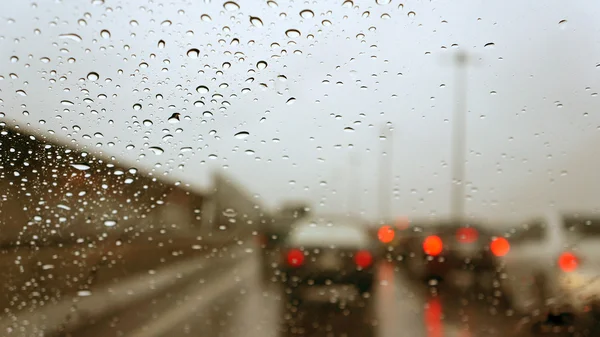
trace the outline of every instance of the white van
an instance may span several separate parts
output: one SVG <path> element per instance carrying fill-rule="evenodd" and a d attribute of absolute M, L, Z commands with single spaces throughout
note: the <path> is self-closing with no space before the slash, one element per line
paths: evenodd
<path fill-rule="evenodd" d="M 578 318 L 587 318 L 599 315 L 600 283 L 600 214 L 568 212 L 550 212 L 543 217 L 519 224 L 506 234 L 506 238 L 510 244 L 510 251 L 499 260 L 504 272 L 501 277 L 501 288 L 505 297 L 515 311 L 536 317 L 538 321 L 544 321 L 552 323 L 567 324 Z"/>

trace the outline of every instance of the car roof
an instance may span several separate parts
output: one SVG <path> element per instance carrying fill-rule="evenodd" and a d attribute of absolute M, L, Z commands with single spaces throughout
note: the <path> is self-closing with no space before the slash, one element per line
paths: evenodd
<path fill-rule="evenodd" d="M 367 231 L 366 227 L 351 221 L 337 221 L 335 222 L 321 218 L 304 221 L 300 223 L 293 229 L 288 238 L 288 244 L 292 246 L 330 247 L 339 248 L 364 248 L 370 245 L 371 239 Z"/>

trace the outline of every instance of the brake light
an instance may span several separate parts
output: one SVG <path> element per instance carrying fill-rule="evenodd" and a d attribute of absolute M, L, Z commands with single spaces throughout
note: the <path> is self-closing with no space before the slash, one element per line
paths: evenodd
<path fill-rule="evenodd" d="M 436 256 L 440 254 L 441 253 L 443 248 L 443 244 L 441 239 L 440 237 L 435 235 L 431 235 L 431 236 L 426 237 L 424 241 L 423 242 L 423 249 L 425 253 L 432 256 Z"/>
<path fill-rule="evenodd" d="M 354 261 L 356 265 L 360 267 L 365 268 L 372 264 L 373 260 L 373 258 L 370 252 L 365 250 L 362 250 L 357 252 L 354 256 Z"/>
<path fill-rule="evenodd" d="M 378 236 L 379 241 L 383 243 L 389 243 L 393 241 L 395 236 L 395 232 L 393 228 L 389 225 L 385 225 L 380 227 L 377 234 Z"/>
<path fill-rule="evenodd" d="M 500 257 L 504 256 L 508 253 L 510 249 L 510 246 L 509 241 L 502 237 L 498 237 L 494 239 L 493 239 L 490 245 L 490 249 L 493 254 L 498 257 Z"/>
<path fill-rule="evenodd" d="M 574 254 L 570 252 L 565 252 L 560 255 L 560 256 L 558 260 L 558 264 L 561 269 L 565 272 L 571 272 L 576 270 L 579 264 L 579 258 Z"/>
<path fill-rule="evenodd" d="M 469 227 L 462 227 L 457 230 L 456 234 L 456 238 L 458 242 L 463 243 L 471 243 L 477 241 L 478 237 L 478 232 L 475 228 Z"/>
<path fill-rule="evenodd" d="M 304 261 L 304 253 L 299 249 L 292 249 L 288 251 L 287 256 L 287 264 L 293 267 L 297 267 L 302 265 Z"/>

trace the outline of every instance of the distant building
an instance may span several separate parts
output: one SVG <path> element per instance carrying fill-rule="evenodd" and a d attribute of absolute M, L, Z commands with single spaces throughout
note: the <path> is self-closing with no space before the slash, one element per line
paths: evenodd
<path fill-rule="evenodd" d="M 50 245 L 60 242 L 79 240 L 102 240 L 110 236 L 136 235 L 146 231 L 175 232 L 183 234 L 188 231 L 204 233 L 208 236 L 231 237 L 247 234 L 253 226 L 260 222 L 263 212 L 257 201 L 229 179 L 221 175 L 216 175 L 213 192 L 198 192 L 182 185 L 164 181 L 150 174 L 101 156 L 72 148 L 43 136 L 35 136 L 31 133 L 18 127 L 0 126 L 0 245 L 6 246 L 23 245 Z"/>

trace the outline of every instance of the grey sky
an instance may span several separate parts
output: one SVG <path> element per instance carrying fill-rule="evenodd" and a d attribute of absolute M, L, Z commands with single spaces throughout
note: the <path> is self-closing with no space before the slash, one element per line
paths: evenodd
<path fill-rule="evenodd" d="M 393 122 L 395 149 L 393 214 L 420 216 L 448 214 L 450 129 L 453 100 L 452 56 L 459 48 L 468 51 L 474 60 L 469 68 L 467 212 L 492 217 L 516 217 L 531 214 L 551 205 L 572 209 L 595 209 L 600 207 L 598 170 L 600 163 L 595 146 L 600 140 L 598 105 L 600 46 L 594 37 L 599 33 L 599 5 L 589 0 L 566 4 L 558 1 L 405 1 L 380 5 L 373 1 L 355 1 L 352 7 L 342 6 L 341 1 L 278 1 L 275 9 L 263 1 L 238 1 L 240 10 L 226 11 L 222 1 L 70 1 L 54 2 L 14 2 L 0 4 L 0 109 L 7 123 L 23 125 L 27 123 L 44 134 L 53 129 L 57 136 L 77 143 L 113 155 L 136 166 L 168 172 L 168 179 L 181 180 L 206 189 L 210 170 L 223 167 L 271 207 L 284 199 L 310 198 L 324 213 L 348 209 L 348 194 L 358 194 L 360 207 L 370 219 L 377 215 L 377 163 L 381 146 L 380 131 L 385 122 Z M 299 13 L 306 8 L 314 11 L 314 18 L 302 18 Z M 191 48 L 199 48 L 199 58 L 190 58 L 185 54 Z M 353 152 L 361 164 L 352 170 L 349 159 Z M 255 28 L 248 17 L 259 17 L 265 25 Z M 180 122 L 171 125 L 168 120 L 173 113 L 180 113 Z M 291 38 L 286 36 L 287 29 L 297 29 L 302 35 Z M 98 81 L 86 79 L 89 72 L 98 72 Z M 250 136 L 239 140 L 234 135 L 245 130 Z M 158 156 L 149 147 L 160 147 L 166 151 Z M 210 88 L 208 93 L 196 92 L 201 84 Z M 60 34 L 77 34 L 82 40 L 78 41 Z M 265 69 L 257 69 L 259 60 L 269 63 Z M 201 20 L 202 14 L 210 15 L 211 22 Z M 165 48 L 158 48 L 159 40 L 165 40 Z M 144 126 L 143 120 L 152 120 L 152 126 Z M 207 105 L 196 107 L 195 101 L 202 101 Z M 132 108 L 138 102 L 142 110 Z"/>

